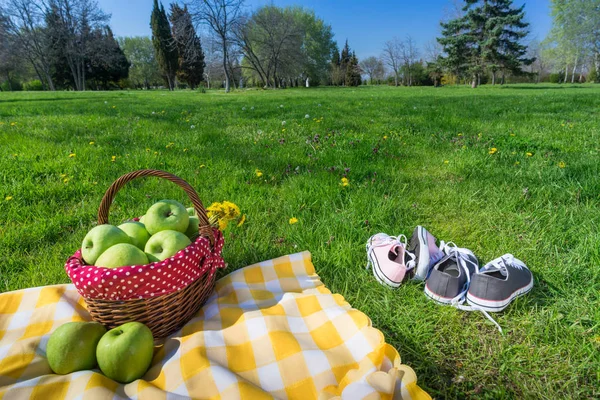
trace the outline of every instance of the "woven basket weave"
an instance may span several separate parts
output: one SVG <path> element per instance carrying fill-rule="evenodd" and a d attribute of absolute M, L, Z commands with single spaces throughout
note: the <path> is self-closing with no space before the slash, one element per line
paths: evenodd
<path fill-rule="evenodd" d="M 183 289 L 170 293 L 149 298 L 125 300 L 117 300 L 84 297 L 86 303 L 93 320 L 102 324 L 109 328 L 115 327 L 131 321 L 137 321 L 146 324 L 151 330 L 155 339 L 165 338 L 188 322 L 204 303 L 214 288 L 215 280 L 215 273 L 204 273 Z M 207 239 L 213 248 L 215 243 L 215 237 L 204 207 L 195 190 L 184 180 L 167 172 L 156 170 L 138 170 L 122 176 L 111 185 L 106 192 L 101 202 L 98 213 L 98 224 L 107 224 L 109 210 L 114 198 L 119 190 L 127 183 L 136 178 L 151 176 L 162 178 L 170 181 L 180 186 L 186 192 L 192 203 L 199 219 L 199 235 Z M 199 260 L 198 268 L 202 264 L 203 260 Z"/>

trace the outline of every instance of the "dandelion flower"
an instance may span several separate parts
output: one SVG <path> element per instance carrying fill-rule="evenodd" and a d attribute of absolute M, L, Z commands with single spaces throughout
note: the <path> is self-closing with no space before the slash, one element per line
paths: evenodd
<path fill-rule="evenodd" d="M 560 168 L 564 168 L 566 167 L 566 163 L 564 161 L 560 161 L 558 164 L 559 169 Z"/>
<path fill-rule="evenodd" d="M 450 161 L 446 160 L 445 159 L 444 164 L 449 164 L 449 162 Z"/>
<path fill-rule="evenodd" d="M 387 134 L 386 136 L 385 134 L 383 137 L 384 140 L 387 140 L 388 138 Z"/>
<path fill-rule="evenodd" d="M 517 161 L 516 160 L 515 165 L 519 165 L 520 163 L 521 162 Z"/>
<path fill-rule="evenodd" d="M 154 155 L 158 155 L 158 152 L 156 151 L 155 150 Z"/>
<path fill-rule="evenodd" d="M 69 178 L 64 178 L 63 181 L 66 185 L 69 181 Z"/>
<path fill-rule="evenodd" d="M 200 168 L 204 168 L 205 166 L 206 165 L 202 164 L 198 167 Z"/>
<path fill-rule="evenodd" d="M 295 224 L 299 222 L 297 218 L 293 217 L 289 219 L 289 224 L 291 225 Z"/>
<path fill-rule="evenodd" d="M 244 213 L 241 218 L 237 225 L 239 227 L 243 225 L 245 223 L 246 219 L 246 215 Z"/>
<path fill-rule="evenodd" d="M 533 153 L 529 152 L 528 153 L 527 151 L 526 156 L 529 157 L 533 156 Z"/>
<path fill-rule="evenodd" d="M 256 168 L 255 173 L 257 177 L 261 177 L 263 174 L 263 172 L 258 169 L 257 170 Z"/>
<path fill-rule="evenodd" d="M 493 147 L 495 148 L 491 148 L 488 153 L 491 155 L 495 154 L 497 152 L 497 148 Z"/>
<path fill-rule="evenodd" d="M 11 121 L 10 126 L 14 126 L 12 127 L 16 126 L 17 123 L 16 122 L 12 122 Z"/>
<path fill-rule="evenodd" d="M 94 180 L 93 185 L 97 185 L 98 183 L 99 182 L 95 181 Z"/>
<path fill-rule="evenodd" d="M 308 115 L 307 113 L 305 116 L 305 119 L 309 119 L 310 117 L 309 113 Z"/>
<path fill-rule="evenodd" d="M 348 186 L 349 186 L 349 179 L 347 177 L 343 177 L 342 179 L 341 177 L 341 185 L 345 187 Z"/>
<path fill-rule="evenodd" d="M 286 125 L 286 121 L 282 121 L 281 123 L 283 127 L 284 126 Z"/>
<path fill-rule="evenodd" d="M 112 108 L 115 109 L 117 107 L 113 105 Z"/>
<path fill-rule="evenodd" d="M 227 228 L 229 221 L 224 219 L 219 219 L 218 222 L 219 226 L 219 230 L 223 231 Z"/>
<path fill-rule="evenodd" d="M 11 196 L 6 196 L 5 199 L 5 201 L 9 201 L 13 199 L 13 197 Z"/>
<path fill-rule="evenodd" d="M 184 147 L 183 152 L 187 152 L 188 150 L 189 149 L 185 148 Z"/>
<path fill-rule="evenodd" d="M 114 156 L 111 156 L 111 161 L 114 162 L 116 161 L 116 156 L 112 155 Z"/>
<path fill-rule="evenodd" d="M 510 136 L 513 137 L 516 135 L 513 133 L 511 133 Z"/>
<path fill-rule="evenodd" d="M 94 141 L 90 141 L 89 144 L 89 145 L 93 145 L 96 143 Z"/>
<path fill-rule="evenodd" d="M 69 158 L 73 158 L 77 156 L 76 155 L 75 153 L 70 153 L 69 156 Z"/>
<path fill-rule="evenodd" d="M 63 178 L 67 176 L 66 174 L 60 174 L 60 177 Z"/>

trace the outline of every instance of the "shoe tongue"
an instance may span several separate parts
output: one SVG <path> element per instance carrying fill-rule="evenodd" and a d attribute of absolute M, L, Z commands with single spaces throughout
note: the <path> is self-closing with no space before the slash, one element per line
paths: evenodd
<path fill-rule="evenodd" d="M 501 274 L 501 275 L 505 277 L 508 275 L 507 272 L 506 268 L 502 268 L 494 265 L 490 265 L 483 271 L 481 271 L 481 273 L 490 274 L 496 273 L 497 272 Z"/>

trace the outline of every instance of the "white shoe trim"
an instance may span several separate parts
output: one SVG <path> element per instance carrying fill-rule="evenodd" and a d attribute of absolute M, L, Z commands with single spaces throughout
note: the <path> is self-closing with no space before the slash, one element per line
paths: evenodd
<path fill-rule="evenodd" d="M 441 304 L 446 305 L 451 305 L 452 303 L 453 298 L 449 298 L 438 295 L 431 291 L 426 284 L 424 290 L 424 294 L 425 292 L 426 296 L 435 301 Z"/>
<path fill-rule="evenodd" d="M 485 310 L 491 312 L 499 312 L 504 310 L 515 298 L 525 294 L 529 292 L 533 287 L 534 282 L 532 277 L 531 281 L 525 286 L 512 293 L 509 297 L 503 300 L 496 300 L 498 301 L 482 299 L 467 293 L 466 299 L 468 304 L 479 307 Z"/>

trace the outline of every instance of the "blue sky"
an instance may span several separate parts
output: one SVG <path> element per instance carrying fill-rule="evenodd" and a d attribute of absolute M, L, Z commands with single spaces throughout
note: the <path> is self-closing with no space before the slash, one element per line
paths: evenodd
<path fill-rule="evenodd" d="M 410 34 L 422 50 L 425 43 L 435 38 L 439 31 L 439 22 L 452 7 L 452 0 L 428 0 L 414 1 L 374 0 L 368 1 L 346 0 L 245 0 L 249 9 L 272 3 L 279 6 L 300 5 L 314 10 L 317 15 L 331 25 L 336 38 L 341 48 L 347 37 L 350 47 L 357 52 L 358 59 L 380 54 L 384 42 L 395 36 L 402 38 Z M 127 36 L 150 35 L 149 23 L 152 4 L 152 0 L 97 0 L 104 11 L 112 14 L 111 26 L 116 36 Z M 530 24 L 531 36 L 543 39 L 551 27 L 549 0 L 528 0 L 525 7 L 527 20 Z M 162 1 L 166 9 L 172 0 Z M 522 1 L 516 0 L 514 4 L 521 5 Z"/>

